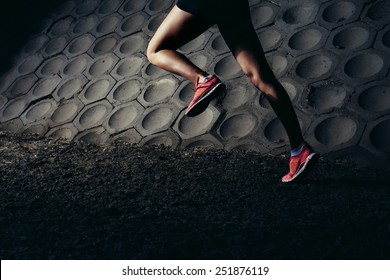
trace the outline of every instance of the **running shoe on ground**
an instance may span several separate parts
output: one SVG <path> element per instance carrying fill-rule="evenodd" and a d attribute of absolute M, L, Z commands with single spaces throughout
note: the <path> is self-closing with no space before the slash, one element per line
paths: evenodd
<path fill-rule="evenodd" d="M 289 165 L 290 169 L 289 173 L 282 177 L 282 182 L 296 182 L 301 180 L 307 176 L 312 168 L 316 164 L 320 157 L 318 153 L 315 153 L 309 145 L 305 143 L 303 149 L 299 154 L 295 156 L 291 156 Z"/>
<path fill-rule="evenodd" d="M 194 90 L 195 94 L 192 100 L 184 113 L 189 117 L 193 117 L 198 115 L 204 111 L 212 100 L 222 94 L 224 90 L 225 86 L 218 78 L 216 75 L 212 75 L 211 77 L 204 82 L 199 82 L 199 78 L 197 82 Z"/>

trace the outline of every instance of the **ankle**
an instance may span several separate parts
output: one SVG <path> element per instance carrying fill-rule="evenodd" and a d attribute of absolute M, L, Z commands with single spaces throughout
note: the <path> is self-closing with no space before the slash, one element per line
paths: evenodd
<path fill-rule="evenodd" d="M 301 144 L 297 146 L 296 147 L 291 149 L 290 152 L 291 156 L 295 156 L 299 155 L 302 151 L 305 145 L 305 142 L 301 142 Z"/>

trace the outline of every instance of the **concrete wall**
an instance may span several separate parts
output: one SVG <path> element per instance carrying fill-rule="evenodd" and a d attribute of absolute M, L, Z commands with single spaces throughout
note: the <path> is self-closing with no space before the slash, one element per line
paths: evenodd
<path fill-rule="evenodd" d="M 274 154 L 285 152 L 289 149 L 285 132 L 263 95 L 252 87 L 228 50 L 217 28 L 212 28 L 181 49 L 195 63 L 210 72 L 215 72 L 227 85 L 227 95 L 220 105 L 213 102 L 205 112 L 194 118 L 184 117 L 184 110 L 191 99 L 193 85 L 179 77 L 170 74 L 149 64 L 145 55 L 147 43 L 175 1 L 169 0 L 68 0 L 43 20 L 39 30 L 34 33 L 14 59 L 14 63 L 0 79 L 0 130 L 12 133 L 28 134 L 33 133 L 53 138 L 62 138 L 68 141 L 84 141 L 98 144 L 125 141 L 142 145 L 161 144 L 177 148 L 195 147 L 199 146 L 232 149 L 245 149 Z M 293 100 L 306 139 L 320 152 L 339 159 L 352 159 L 364 163 L 388 165 L 390 156 L 390 83 L 389 78 L 390 56 L 390 1 L 382 0 L 375 1 L 353 0 L 344 1 L 324 0 L 299 1 L 275 0 L 270 1 L 250 0 L 253 21 L 271 66 Z"/>

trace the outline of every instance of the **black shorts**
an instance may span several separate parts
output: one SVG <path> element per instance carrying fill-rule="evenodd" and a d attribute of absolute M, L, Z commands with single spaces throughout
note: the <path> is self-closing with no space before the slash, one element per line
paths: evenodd
<path fill-rule="evenodd" d="M 211 24 L 233 24 L 238 21 L 243 21 L 247 20 L 251 21 L 250 11 L 249 6 L 248 0 L 178 0 L 177 5 L 180 9 L 192 14 L 203 18 Z"/>

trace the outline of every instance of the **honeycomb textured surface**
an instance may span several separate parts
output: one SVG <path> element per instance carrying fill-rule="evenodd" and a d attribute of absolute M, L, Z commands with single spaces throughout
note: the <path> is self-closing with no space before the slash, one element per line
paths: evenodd
<path fill-rule="evenodd" d="M 63 3 L 43 22 L 40 31 L 33 35 L 16 58 L 13 67 L 0 77 L 0 131 L 19 134 L 35 134 L 68 141 L 83 141 L 98 144 L 108 144 L 114 141 L 124 141 L 141 145 L 165 145 L 174 148 L 206 147 L 231 150 L 240 149 L 276 154 L 285 153 L 289 148 L 287 136 L 263 94 L 252 86 L 229 51 L 217 28 L 213 27 L 180 49 L 197 65 L 211 73 L 216 73 L 227 85 L 226 97 L 218 103 L 213 101 L 207 110 L 195 118 L 189 118 L 184 115 L 184 110 L 192 98 L 192 84 L 180 77 L 171 74 L 150 64 L 145 55 L 148 42 L 175 2 L 171 0 L 94 0 L 74 1 L 70 0 Z M 306 139 L 319 152 L 338 159 L 346 158 L 377 165 L 389 165 L 390 153 L 390 2 L 386 0 L 313 0 L 307 1 L 267 0 L 250 0 L 252 20 L 272 68 L 292 99 Z"/>

